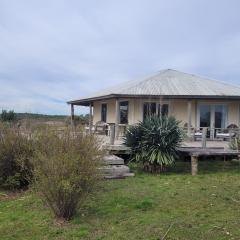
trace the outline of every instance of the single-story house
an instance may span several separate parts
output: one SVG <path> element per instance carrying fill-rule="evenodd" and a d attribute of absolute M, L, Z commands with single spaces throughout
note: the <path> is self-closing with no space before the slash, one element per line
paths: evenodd
<path fill-rule="evenodd" d="M 74 105 L 86 106 L 90 106 L 90 131 L 92 128 L 91 123 L 94 125 L 100 121 L 110 124 L 114 124 L 116 129 L 116 136 L 119 132 L 121 127 L 143 121 L 147 116 L 155 114 L 160 115 L 170 115 L 181 121 L 187 129 L 190 136 L 192 129 L 200 129 L 204 127 L 211 129 L 226 129 L 229 125 L 240 126 L 240 87 L 227 83 L 177 71 L 171 69 L 167 69 L 140 80 L 126 82 L 108 89 L 99 92 L 91 96 L 67 102 L 71 105 L 72 120 L 74 116 Z M 215 130 L 209 135 L 213 138 L 217 135 Z"/>

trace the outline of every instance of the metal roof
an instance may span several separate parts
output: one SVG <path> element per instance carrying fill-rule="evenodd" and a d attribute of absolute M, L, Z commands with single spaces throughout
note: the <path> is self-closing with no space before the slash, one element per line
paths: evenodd
<path fill-rule="evenodd" d="M 81 105 L 85 105 L 91 101 L 100 99 L 104 99 L 116 96 L 117 97 L 126 96 L 133 97 L 150 96 L 154 96 L 190 98 L 202 98 L 206 97 L 211 98 L 240 98 L 240 87 L 236 86 L 216 80 L 212 80 L 207 78 L 185 73 L 170 69 L 166 69 L 168 70 L 163 70 L 143 79 L 132 81 L 126 82 L 108 89 L 98 92 L 91 96 L 77 100 L 67 102 Z"/>

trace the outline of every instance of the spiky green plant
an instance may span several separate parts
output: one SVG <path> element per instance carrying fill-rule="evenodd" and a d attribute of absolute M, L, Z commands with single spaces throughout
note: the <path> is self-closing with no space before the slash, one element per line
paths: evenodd
<path fill-rule="evenodd" d="M 178 121 L 173 117 L 165 117 L 151 116 L 144 121 L 132 126 L 128 127 L 124 141 L 125 145 L 132 149 L 132 159 L 139 162 L 143 163 L 143 166 L 146 171 L 155 172 L 159 172 L 165 170 L 169 166 L 173 164 L 175 159 L 177 156 L 177 150 L 181 143 L 183 139 L 184 135 L 182 128 L 180 126 L 180 121 Z"/>

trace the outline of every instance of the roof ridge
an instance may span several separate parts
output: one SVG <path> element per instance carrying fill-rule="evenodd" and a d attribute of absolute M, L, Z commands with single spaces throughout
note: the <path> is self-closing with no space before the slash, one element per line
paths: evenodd
<path fill-rule="evenodd" d="M 165 69 L 146 75 L 143 77 L 127 81 L 125 81 L 112 85 L 109 89 L 109 87 L 96 92 L 84 99 L 87 99 L 110 95 L 114 94 L 119 95 L 123 94 L 144 95 L 162 95 L 185 96 L 189 95 L 204 96 L 238 96 L 240 99 L 240 86 L 231 83 L 218 80 L 196 74 L 187 73 L 185 72 L 173 69 Z"/>
<path fill-rule="evenodd" d="M 183 73 L 187 75 L 192 75 L 190 76 L 201 78 L 209 81 L 213 81 L 219 83 L 229 86 L 236 87 L 240 89 L 240 86 L 238 85 L 234 85 L 236 84 L 226 82 L 222 80 L 218 80 L 207 76 L 195 74 L 183 72 L 184 71 L 180 71 L 173 69 L 168 69 L 170 70 L 177 71 L 175 72 Z"/>

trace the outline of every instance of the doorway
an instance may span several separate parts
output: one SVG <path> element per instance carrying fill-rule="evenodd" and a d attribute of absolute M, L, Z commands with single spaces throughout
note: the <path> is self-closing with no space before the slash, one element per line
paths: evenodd
<path fill-rule="evenodd" d="M 207 137 L 210 137 L 212 140 L 216 135 L 216 131 L 222 129 L 226 128 L 227 122 L 227 106 L 223 104 L 199 104 L 198 107 L 198 127 L 200 128 L 207 127 L 208 129 L 207 133 Z"/>

